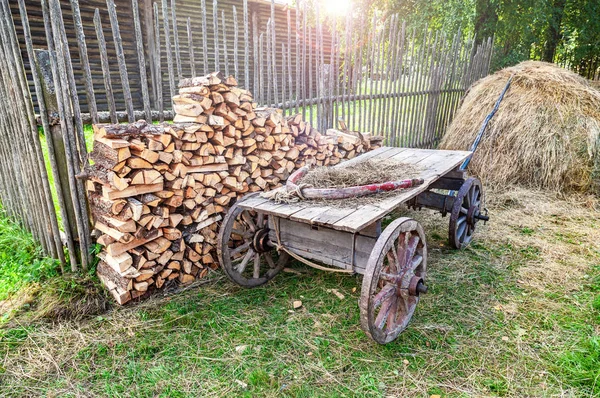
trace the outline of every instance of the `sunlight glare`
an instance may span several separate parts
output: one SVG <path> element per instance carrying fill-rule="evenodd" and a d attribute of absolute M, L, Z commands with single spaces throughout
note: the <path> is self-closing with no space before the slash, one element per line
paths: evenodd
<path fill-rule="evenodd" d="M 351 7 L 351 0 L 323 0 L 324 7 L 327 14 L 335 16 L 342 16 L 346 15 L 349 11 Z"/>

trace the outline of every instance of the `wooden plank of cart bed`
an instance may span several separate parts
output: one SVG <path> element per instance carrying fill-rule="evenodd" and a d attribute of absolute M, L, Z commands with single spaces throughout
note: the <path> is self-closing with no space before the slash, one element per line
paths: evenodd
<path fill-rule="evenodd" d="M 359 207 L 356 211 L 341 219 L 335 222 L 332 228 L 346 230 L 357 231 L 361 228 L 354 228 L 355 224 L 361 226 L 370 224 L 375 220 L 387 214 L 380 215 L 382 209 L 376 204 L 371 205 L 366 205 Z M 400 161 L 404 163 L 419 166 L 421 162 L 433 156 L 437 152 L 433 150 L 424 150 L 411 148 L 392 157 L 391 159 Z M 414 192 L 409 198 L 416 195 L 426 189 L 427 185 L 423 185 L 410 189 L 399 191 L 399 194 L 392 197 L 392 199 L 409 195 Z M 423 168 L 422 173 L 426 173 L 427 164 Z"/>
<path fill-rule="evenodd" d="M 304 222 L 313 223 L 312 219 L 323 216 L 324 220 L 313 221 L 322 225 L 334 222 L 355 211 L 355 209 L 340 209 L 323 206 L 319 206 L 315 207 L 314 205 L 302 203 L 282 204 L 258 196 L 240 202 L 240 206 L 245 209 L 262 211 L 279 217 L 288 218 L 299 213 L 305 217 L 294 217 L 295 220 Z M 399 154 L 407 148 L 382 147 L 337 165 L 345 165 L 350 162 L 357 163 L 373 158 L 386 158 Z"/>
<path fill-rule="evenodd" d="M 254 206 L 256 206 L 264 203 L 269 201 L 269 199 L 264 198 L 259 195 L 254 195 L 254 196 L 247 198 L 243 198 L 238 202 L 239 206 L 245 209 L 250 210 L 254 209 Z"/>
<path fill-rule="evenodd" d="M 240 206 L 247 209 L 260 211 L 284 218 L 290 218 L 296 221 L 322 225 L 331 225 L 345 218 L 360 208 L 341 208 L 325 206 L 316 206 L 299 202 L 290 204 L 278 204 L 270 200 L 258 197 L 254 197 L 241 202 Z M 421 159 L 438 152 L 434 150 L 424 150 L 407 148 L 382 147 L 375 150 L 359 156 L 335 166 L 336 167 L 343 165 L 360 163 L 369 159 L 394 159 L 401 160 L 405 158 L 413 160 L 415 164 Z"/>
<path fill-rule="evenodd" d="M 375 205 L 368 205 L 362 206 L 352 213 L 338 221 L 332 227 L 335 229 L 344 230 L 352 232 L 358 231 L 365 227 L 377 219 L 381 218 L 405 202 L 427 189 L 429 185 L 460 164 L 471 155 L 471 152 L 461 151 L 419 150 L 421 153 L 421 157 L 416 164 L 426 167 L 421 176 L 425 181 L 421 186 L 401 191 L 400 193 Z"/>
<path fill-rule="evenodd" d="M 352 208 L 342 208 L 326 206 L 310 206 L 291 215 L 291 220 L 312 224 L 327 225 L 331 225 L 355 212 L 360 206 Z M 424 150 L 405 148 L 390 148 L 386 151 L 382 151 L 369 159 L 373 159 L 413 159 L 413 164 L 417 164 L 419 160 L 433 155 L 437 151 L 429 150 Z M 350 160 L 356 164 L 368 160 L 366 155 L 376 151 L 373 151 Z M 411 163 L 409 160 L 407 163 Z M 347 162 L 341 163 L 346 164 Z"/>
<path fill-rule="evenodd" d="M 287 218 L 291 214 L 303 209 L 307 206 L 306 204 L 301 202 L 292 204 L 285 204 L 277 203 L 269 199 L 263 198 L 258 195 L 239 202 L 239 206 L 247 210 L 254 210 Z"/>

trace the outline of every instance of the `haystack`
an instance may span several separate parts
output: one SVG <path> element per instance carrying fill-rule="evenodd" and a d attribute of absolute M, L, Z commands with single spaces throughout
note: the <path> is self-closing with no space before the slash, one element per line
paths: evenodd
<path fill-rule="evenodd" d="M 490 123 L 469 167 L 471 173 L 479 176 L 488 185 L 502 186 L 508 184 L 515 184 L 564 192 L 575 191 L 587 191 L 600 192 L 600 92 L 590 86 L 589 81 L 569 71 L 547 63 L 529 61 L 504 69 L 477 82 L 468 91 L 461 106 L 440 145 L 442 149 L 469 149 L 484 119 L 491 110 L 510 77 L 514 74 L 511 86 L 501 104 L 497 113 Z"/>

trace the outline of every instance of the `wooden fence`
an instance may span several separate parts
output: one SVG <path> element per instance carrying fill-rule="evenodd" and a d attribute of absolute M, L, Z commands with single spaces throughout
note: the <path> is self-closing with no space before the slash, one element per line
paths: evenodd
<path fill-rule="evenodd" d="M 350 130 L 367 131 L 386 136 L 386 145 L 434 148 L 450 121 L 464 92 L 473 82 L 488 74 L 492 46 L 490 38 L 478 44 L 471 38 L 465 38 L 458 32 L 453 38 L 428 30 L 420 32 L 410 29 L 395 15 L 384 18 L 360 9 L 350 10 L 345 17 L 327 15 L 313 1 L 296 2 L 295 8 L 260 2 L 219 5 L 216 1 L 199 0 L 200 19 L 184 14 L 175 0 L 160 0 L 141 11 L 136 0 L 128 5 L 129 14 L 118 11 L 114 0 L 106 0 L 106 8 L 82 11 L 77 0 L 70 0 L 71 35 L 65 28 L 67 17 L 59 0 L 18 1 L 19 17 L 16 25 L 8 0 L 0 0 L 0 31 L 4 45 L 0 51 L 0 120 L 0 199 L 7 212 L 27 226 L 41 243 L 46 253 L 65 264 L 64 245 L 68 250 L 72 270 L 89 265 L 90 232 L 88 208 L 84 192 L 84 181 L 76 177 L 87 164 L 85 124 L 102 121 L 169 120 L 172 116 L 170 99 L 180 78 L 204 74 L 216 70 L 235 75 L 242 86 L 251 89 L 258 103 L 282 108 L 286 114 L 300 113 L 321 130 L 333 127 L 342 119 Z M 46 46 L 33 45 L 28 8 L 32 3 L 41 10 Z M 45 167 L 37 124 L 43 128 L 49 171 Z M 121 32 L 123 25 L 133 32 L 132 42 L 124 42 Z M 270 7 L 270 17 L 259 22 L 260 7 Z M 93 75 L 91 65 L 99 65 L 102 73 Z M 114 100 L 116 91 L 122 93 L 123 102 Z M 31 93 L 27 82 L 28 75 L 33 83 Z"/>

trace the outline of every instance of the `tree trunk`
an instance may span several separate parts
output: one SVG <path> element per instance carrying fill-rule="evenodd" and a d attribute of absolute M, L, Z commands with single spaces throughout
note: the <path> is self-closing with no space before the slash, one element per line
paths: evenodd
<path fill-rule="evenodd" d="M 494 35 L 498 21 L 497 4 L 492 0 L 476 0 L 475 29 L 476 38 L 478 43 L 479 43 Z"/>
<path fill-rule="evenodd" d="M 542 60 L 548 62 L 553 62 L 556 53 L 556 49 L 561 38 L 561 33 L 560 31 L 566 0 L 553 0 L 551 4 L 552 6 L 551 15 L 546 32 L 546 39 L 542 56 Z"/>

